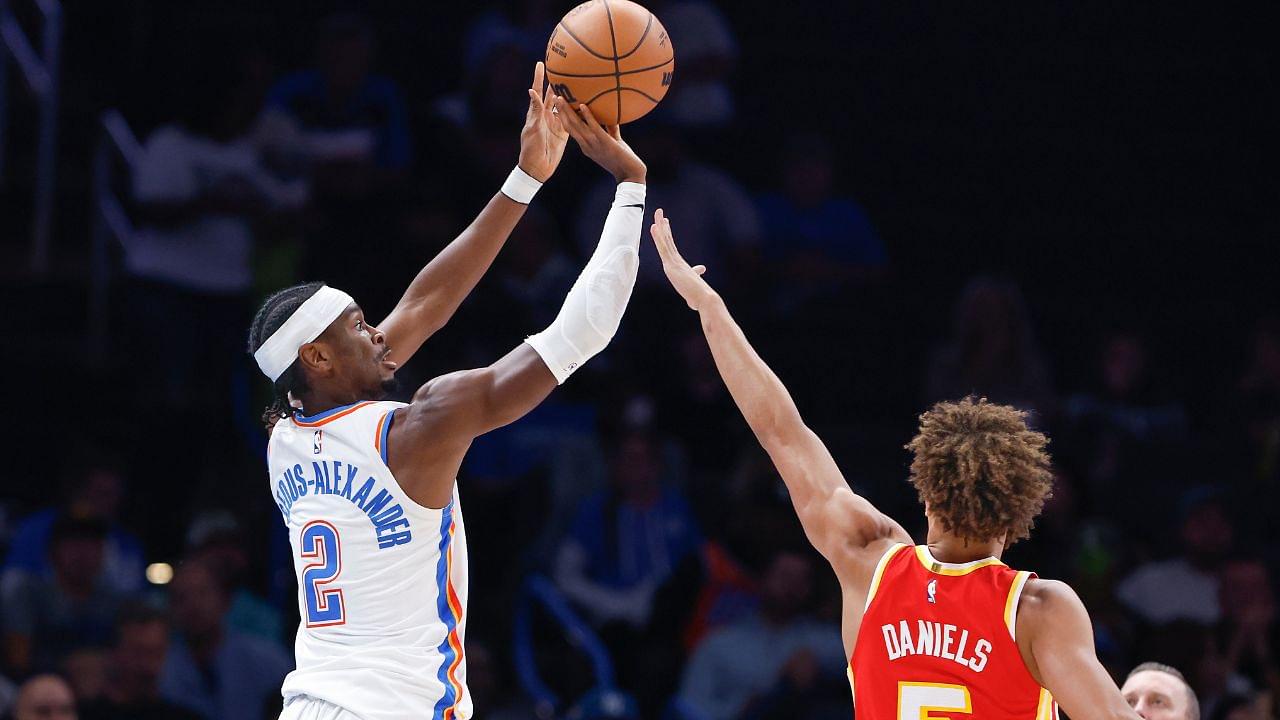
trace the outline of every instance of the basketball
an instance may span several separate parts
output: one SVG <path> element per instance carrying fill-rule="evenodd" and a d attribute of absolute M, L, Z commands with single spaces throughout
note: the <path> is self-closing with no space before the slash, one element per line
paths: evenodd
<path fill-rule="evenodd" d="M 588 0 L 573 9 L 558 23 L 549 40 L 545 60 L 547 78 L 555 92 L 573 105 L 586 104 L 600 123 L 606 126 L 631 122 L 653 110 L 669 90 L 675 66 L 672 42 L 659 20 L 643 6 L 629 0 Z"/>

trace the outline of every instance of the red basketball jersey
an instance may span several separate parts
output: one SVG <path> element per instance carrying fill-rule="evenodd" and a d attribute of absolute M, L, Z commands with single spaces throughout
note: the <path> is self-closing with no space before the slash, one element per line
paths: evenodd
<path fill-rule="evenodd" d="M 995 558 L 960 564 L 936 562 L 925 546 L 912 547 L 899 544 L 889 549 L 876 568 L 850 666 L 850 676 L 855 698 L 856 720 L 1058 720 L 1057 707 L 1050 694 L 1036 683 L 1024 664 L 1014 637 L 1019 597 L 1031 573 L 1014 571 Z"/>

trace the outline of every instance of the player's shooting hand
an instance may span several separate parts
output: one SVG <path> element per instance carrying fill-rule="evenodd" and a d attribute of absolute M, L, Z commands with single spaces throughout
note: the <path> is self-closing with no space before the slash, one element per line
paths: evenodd
<path fill-rule="evenodd" d="M 618 126 L 602 127 L 583 103 L 574 108 L 561 98 L 555 97 L 555 106 L 565 128 L 586 155 L 613 175 L 617 182 L 631 182 L 644 183 L 647 170 L 645 164 L 622 139 Z"/>
<path fill-rule="evenodd" d="M 693 310 L 698 311 L 710 300 L 716 297 L 716 293 L 702 277 L 706 270 L 705 265 L 690 266 L 676 248 L 670 224 L 662 209 L 658 209 L 655 214 L 654 222 L 650 230 L 661 258 L 664 272 L 675 289 Z"/>
<path fill-rule="evenodd" d="M 528 92 L 530 102 L 524 126 L 521 133 L 521 144 L 518 164 L 523 171 L 540 182 L 548 180 L 561 161 L 569 135 L 561 121 L 560 113 L 552 103 L 557 98 L 544 80 L 545 70 L 543 62 L 537 62 L 535 68 L 533 82 Z"/>

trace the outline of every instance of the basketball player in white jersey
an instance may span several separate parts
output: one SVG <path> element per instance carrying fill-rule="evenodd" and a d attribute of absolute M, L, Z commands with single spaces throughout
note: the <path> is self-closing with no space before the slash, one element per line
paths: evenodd
<path fill-rule="evenodd" d="M 273 428 L 268 448 L 270 490 L 289 530 L 299 587 L 300 624 L 296 641 L 297 668 L 284 680 L 285 720 L 467 720 L 473 714 L 463 651 L 468 583 L 466 536 L 455 477 L 472 439 L 522 417 L 607 343 L 615 333 L 635 282 L 645 190 L 645 166 L 612 128 L 605 130 L 580 106 L 582 117 L 543 87 L 543 64 L 537 64 L 517 169 L 471 225 L 421 271 L 391 314 L 375 328 L 349 295 L 315 283 L 287 289 L 265 300 L 250 330 L 250 347 L 261 369 L 273 381 L 277 403 L 267 412 Z M 395 370 L 444 324 L 484 272 L 523 213 L 535 190 L 556 168 L 569 136 L 619 183 L 599 244 L 552 324 L 488 367 L 456 372 L 433 379 L 419 389 L 408 404 L 380 400 L 392 389 Z"/>

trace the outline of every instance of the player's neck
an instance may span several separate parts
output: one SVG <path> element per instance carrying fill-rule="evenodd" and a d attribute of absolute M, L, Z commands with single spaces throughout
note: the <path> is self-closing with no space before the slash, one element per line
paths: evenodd
<path fill-rule="evenodd" d="M 314 389 L 302 399 L 302 415 L 306 417 L 313 417 L 332 409 L 352 404 L 359 400 L 351 397 L 328 393 L 318 389 Z"/>
<path fill-rule="evenodd" d="M 1005 548 L 1004 539 L 981 542 L 963 539 L 941 531 L 935 531 L 931 526 L 927 541 L 930 554 L 937 560 L 946 563 L 965 563 L 984 559 L 989 557 L 1000 558 Z"/>

